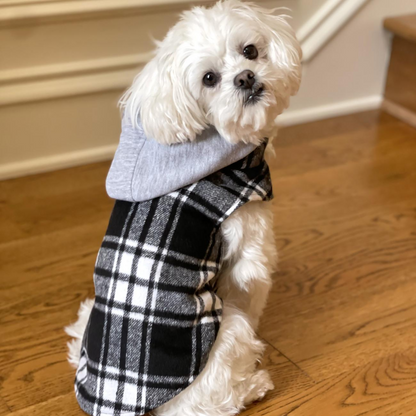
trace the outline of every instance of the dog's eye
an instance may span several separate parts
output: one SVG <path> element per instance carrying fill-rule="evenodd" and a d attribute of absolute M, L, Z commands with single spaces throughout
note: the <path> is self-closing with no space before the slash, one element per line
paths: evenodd
<path fill-rule="evenodd" d="M 245 47 L 244 46 L 243 53 L 245 58 L 251 60 L 253 60 L 257 58 L 258 56 L 258 52 L 255 46 L 253 45 L 249 45 Z"/>
<path fill-rule="evenodd" d="M 215 86 L 218 81 L 218 79 L 217 75 L 212 72 L 209 72 L 205 74 L 203 78 L 203 84 L 208 87 L 212 87 Z"/>

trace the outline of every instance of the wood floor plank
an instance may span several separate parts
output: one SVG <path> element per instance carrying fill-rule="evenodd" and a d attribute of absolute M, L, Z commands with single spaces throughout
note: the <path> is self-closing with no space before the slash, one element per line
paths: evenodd
<path fill-rule="evenodd" d="M 264 399 L 246 410 L 244 415 L 339 416 L 415 416 L 416 405 L 416 130 L 386 114 L 374 111 L 284 129 L 275 143 L 277 157 L 271 162 L 274 190 L 275 232 L 280 254 L 279 270 L 259 332 L 268 344 L 263 364 L 270 372 L 277 388 Z M 74 320 L 80 301 L 93 294 L 92 274 L 98 247 L 105 231 L 113 202 L 105 195 L 104 182 L 109 163 L 100 163 L 0 183 L 0 415 L 35 416 L 82 416 L 73 393 L 74 371 L 66 361 L 66 336 L 62 328 Z"/>
<path fill-rule="evenodd" d="M 338 218 L 333 216 L 329 220 L 310 218 L 309 224 L 301 224 L 305 218 L 300 219 L 293 227 L 276 225 L 277 242 L 281 255 L 279 269 L 280 271 L 275 280 L 273 291 L 290 290 L 296 295 L 300 294 L 324 292 L 343 285 L 363 285 L 388 283 L 392 273 L 414 269 L 416 235 L 414 229 L 414 207 L 408 207 L 408 202 L 388 206 L 390 212 L 370 209 L 365 213 L 342 216 Z M 279 217 L 290 222 L 286 224 L 294 223 L 293 215 L 283 215 Z M 279 301 L 285 300 L 288 296 L 283 296 Z"/>
<path fill-rule="evenodd" d="M 365 113 L 367 118 L 358 123 L 354 122 L 347 126 L 337 123 L 337 119 L 325 120 L 322 124 L 316 123 L 308 124 L 306 128 L 302 125 L 281 131 L 279 136 L 275 139 L 276 157 L 268 160 L 275 179 L 287 176 L 293 176 L 303 178 L 313 172 L 318 176 L 330 168 L 372 159 L 383 154 L 388 156 L 397 151 L 402 152 L 406 146 L 412 147 L 412 139 L 416 130 L 384 113 L 380 117 L 382 121 L 375 120 L 373 114 Z M 386 169 L 383 173 L 390 173 Z M 277 182 L 273 182 L 274 188 Z M 349 173 L 355 172 L 351 169 Z"/>
<path fill-rule="evenodd" d="M 59 230 L 55 232 L 8 243 L 0 245 L 0 257 L 2 261 L 2 275 L 6 277 L 2 283 L 1 289 L 2 301 L 0 305 L 0 311 L 4 309 L 4 314 L 0 318 L 14 312 L 10 309 L 12 304 L 23 303 L 29 298 L 41 295 L 50 290 L 58 289 L 70 284 L 76 285 L 86 281 L 92 282 L 91 278 L 97 253 L 97 249 L 100 245 L 107 225 L 107 221 L 103 221 L 71 228 L 70 232 L 66 230 Z"/>
<path fill-rule="evenodd" d="M 60 396 L 57 396 L 51 399 L 38 404 L 33 405 L 12 413 L 13 416 L 55 416 L 59 415 L 72 416 L 85 416 L 85 414 L 79 407 L 74 395 L 73 391 L 68 393 Z"/>
<path fill-rule="evenodd" d="M 11 411 L 7 406 L 3 399 L 0 396 L 0 416 L 7 416 L 11 414 Z"/>
<path fill-rule="evenodd" d="M 52 174 L 48 173 L 5 181 L 0 181 L 0 217 L 3 221 L 0 230 L 0 243 L 16 241 L 38 235 L 56 231 L 60 229 L 67 229 L 92 222 L 99 218 L 108 217 L 108 213 L 114 203 L 105 193 L 104 181 L 109 165 L 108 161 L 102 163 L 89 165 L 58 171 Z"/>
<path fill-rule="evenodd" d="M 91 294 L 92 290 L 88 290 L 85 286 L 74 287 L 69 285 L 47 292 L 30 299 L 25 304 L 16 304 L 12 307 L 15 311 L 12 316 L 8 316 L 7 321 L 1 323 L 8 341 L 2 343 L 0 351 L 1 355 L 1 365 L 0 369 L 2 376 L 1 393 L 7 404 L 13 411 L 48 400 L 56 396 L 68 393 L 73 391 L 74 370 L 70 368 L 66 358 L 67 351 L 66 344 L 68 338 L 62 328 L 75 319 L 77 307 L 81 301 Z M 15 326 L 19 326 L 19 333 L 13 332 Z"/>
<path fill-rule="evenodd" d="M 268 340 L 317 381 L 361 365 L 375 357 L 381 357 L 405 350 L 409 345 L 416 345 L 416 308 L 414 296 L 416 292 L 416 276 L 413 271 L 413 279 L 409 283 L 406 275 L 382 287 L 375 285 L 364 290 L 341 287 L 326 293 L 294 297 L 295 301 L 280 302 L 274 295 L 268 305 L 280 305 L 275 307 L 269 306 L 267 311 L 269 318 L 263 321 L 260 331 L 261 336 Z"/>
<path fill-rule="evenodd" d="M 283 391 L 274 397 L 269 397 L 262 402 L 256 404 L 248 409 L 242 416 L 313 416 L 318 415 L 357 416 L 361 415 L 382 416 L 414 416 L 416 404 L 416 349 L 410 349 L 405 352 L 370 361 L 364 365 L 348 372 L 344 372 L 316 383 L 305 384 L 290 392 Z"/>
<path fill-rule="evenodd" d="M 92 274 L 97 250 L 102 238 L 106 223 L 73 228 L 70 232 L 62 230 L 0 245 L 0 252 L 5 261 L 2 266 L 2 272 L 9 277 L 1 289 L 2 304 L 0 308 L 0 323 L 3 335 L 0 340 L 0 370 L 2 378 L 0 392 L 10 409 L 17 410 L 73 391 L 73 383 L 74 371 L 69 366 L 66 360 L 66 343 L 68 339 L 63 330 L 64 326 L 75 320 L 80 301 L 93 295 Z M 23 258 L 18 257 L 23 253 Z"/>

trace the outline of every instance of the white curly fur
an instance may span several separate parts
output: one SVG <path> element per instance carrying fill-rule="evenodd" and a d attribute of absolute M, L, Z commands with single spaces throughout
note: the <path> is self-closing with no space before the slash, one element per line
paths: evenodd
<path fill-rule="evenodd" d="M 234 0 L 217 3 L 211 10 L 199 7 L 183 14 L 180 22 L 171 29 L 163 42 L 159 43 L 155 56 L 136 78 L 131 88 L 121 100 L 122 106 L 134 122 L 139 116 L 147 135 L 165 144 L 191 140 L 210 124 L 215 126 L 224 138 L 232 142 L 241 141 L 257 143 L 265 136 L 272 138 L 276 132 L 274 120 L 288 105 L 290 96 L 296 93 L 300 82 L 300 67 L 301 51 L 293 32 L 283 16 L 278 16 L 255 5 Z M 190 386 L 173 399 L 153 412 L 158 416 L 230 416 L 236 414 L 248 404 L 263 397 L 274 386 L 267 372 L 256 368 L 264 349 L 255 332 L 271 286 L 271 274 L 275 269 L 277 257 L 274 241 L 272 213 L 267 202 L 250 202 L 238 210 L 222 224 L 221 230 L 225 241 L 225 265 L 219 281 L 218 295 L 224 300 L 223 322 L 205 368 Z M 244 105 L 244 98 L 233 84 L 234 76 L 246 69 L 250 69 L 264 86 L 265 92 L 259 101 L 252 105 Z M 78 363 L 82 337 L 86 326 L 93 302 L 87 299 L 81 306 L 76 323 L 65 329 L 73 339 L 69 344 L 69 361 L 75 367 Z M 214 71 L 221 76 L 221 81 L 213 88 L 203 87 L 202 77 L 209 71 Z M 247 44 L 256 45 L 260 57 L 251 61 L 243 58 L 242 49 Z"/>

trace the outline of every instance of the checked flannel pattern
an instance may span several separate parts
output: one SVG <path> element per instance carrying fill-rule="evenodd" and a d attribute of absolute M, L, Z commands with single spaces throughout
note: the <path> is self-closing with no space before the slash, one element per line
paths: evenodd
<path fill-rule="evenodd" d="M 82 409 L 90 415 L 141 415 L 167 402 L 187 387 L 203 369 L 219 329 L 222 312 L 222 302 L 215 293 L 214 285 L 221 268 L 221 234 L 219 230 L 221 223 L 238 208 L 250 200 L 268 200 L 273 198 L 269 170 L 264 158 L 265 142 L 246 158 L 196 183 L 164 196 L 140 203 L 116 201 L 105 237 L 98 255 L 94 274 L 95 302 L 84 337 L 75 383 L 77 399 Z"/>

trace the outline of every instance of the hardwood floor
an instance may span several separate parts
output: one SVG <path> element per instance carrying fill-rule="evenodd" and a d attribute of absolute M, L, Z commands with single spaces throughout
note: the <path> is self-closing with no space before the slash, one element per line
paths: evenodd
<path fill-rule="evenodd" d="M 265 399 L 246 410 L 243 415 L 304 416 L 382 416 L 416 415 L 416 130 L 384 113 L 368 112 L 284 129 L 275 143 L 277 156 L 271 165 L 274 187 L 275 232 L 280 254 L 280 267 L 259 332 L 267 346 L 263 365 L 271 371 L 276 387 Z M 29 416 L 81 416 L 73 392 L 74 371 L 66 361 L 66 341 L 63 326 L 74 320 L 80 301 L 93 294 L 92 275 L 95 259 L 113 203 L 105 194 L 104 180 L 110 163 L 100 163 L 0 183 L 0 300 L 0 415 Z"/>

